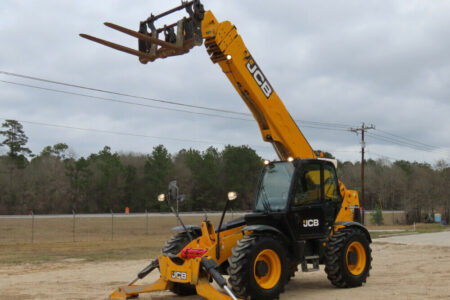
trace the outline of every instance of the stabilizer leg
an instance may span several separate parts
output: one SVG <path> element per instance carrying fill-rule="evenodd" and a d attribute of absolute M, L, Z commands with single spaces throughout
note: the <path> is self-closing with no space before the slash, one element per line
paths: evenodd
<path fill-rule="evenodd" d="M 169 281 L 160 278 L 152 284 L 144 285 L 138 285 L 122 286 L 116 289 L 109 297 L 111 299 L 119 299 L 123 300 L 135 297 L 142 293 L 146 293 L 156 291 L 160 291 L 168 289 Z"/>
<path fill-rule="evenodd" d="M 198 295 L 206 299 L 215 300 L 231 300 L 233 299 L 229 296 L 224 294 L 218 291 L 212 286 L 207 278 L 199 278 L 198 282 L 196 286 L 196 290 Z"/>

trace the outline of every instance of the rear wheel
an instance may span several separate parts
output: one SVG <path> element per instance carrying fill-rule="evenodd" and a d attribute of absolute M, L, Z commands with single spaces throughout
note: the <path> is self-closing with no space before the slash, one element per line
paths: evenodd
<path fill-rule="evenodd" d="M 365 283 L 370 271 L 372 258 L 370 245 L 365 233 L 358 228 L 350 228 L 341 229 L 333 235 L 328 243 L 326 250 L 326 265 L 325 270 L 331 283 L 338 287 L 353 287 L 360 286 Z"/>
<path fill-rule="evenodd" d="M 235 295 L 241 298 L 245 298 L 249 297 L 252 299 L 265 300 L 278 298 L 279 294 L 282 292 L 287 280 L 287 268 L 286 251 L 282 242 L 272 235 L 247 235 L 241 240 L 233 250 L 232 256 L 228 259 L 229 263 L 228 275 L 230 275 L 229 282 Z"/>
<path fill-rule="evenodd" d="M 162 248 L 162 253 L 172 254 L 175 255 L 179 253 L 190 241 L 190 240 L 186 232 L 181 232 L 171 237 L 170 241 L 167 241 L 163 249 Z M 176 294 L 182 296 L 194 295 L 197 294 L 195 286 L 188 283 L 182 283 L 172 282 L 171 285 L 170 290 Z M 198 232 L 190 232 L 193 239 L 198 237 L 202 234 Z"/>
<path fill-rule="evenodd" d="M 298 265 L 293 263 L 289 263 L 288 269 L 287 282 L 289 282 L 294 276 L 295 278 L 295 274 L 298 270 Z"/>

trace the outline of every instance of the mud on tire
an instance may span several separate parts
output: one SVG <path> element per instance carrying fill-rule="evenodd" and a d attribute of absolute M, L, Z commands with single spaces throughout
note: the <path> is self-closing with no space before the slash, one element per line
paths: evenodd
<path fill-rule="evenodd" d="M 229 264 L 228 273 L 230 276 L 228 280 L 236 296 L 244 299 L 248 298 L 262 300 L 277 299 L 280 293 L 282 292 L 287 281 L 287 256 L 285 248 L 282 242 L 273 235 L 259 235 L 246 235 L 237 245 L 232 251 L 232 255 L 228 260 Z"/>
<path fill-rule="evenodd" d="M 329 280 L 334 285 L 341 288 L 361 286 L 364 282 L 365 283 L 370 271 L 372 258 L 369 242 L 365 234 L 361 229 L 353 227 L 344 228 L 334 233 L 327 245 L 325 252 L 325 271 Z"/>

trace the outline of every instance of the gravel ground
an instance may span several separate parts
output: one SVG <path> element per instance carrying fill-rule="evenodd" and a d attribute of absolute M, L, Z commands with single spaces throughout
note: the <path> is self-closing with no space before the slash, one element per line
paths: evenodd
<path fill-rule="evenodd" d="M 390 238 L 378 239 L 372 244 L 373 254 L 373 268 L 366 284 L 362 287 L 350 289 L 338 289 L 333 287 L 327 279 L 322 265 L 320 272 L 306 273 L 298 272 L 287 286 L 285 292 L 281 295 L 280 300 L 309 299 L 432 299 L 450 299 L 450 287 L 448 283 L 450 271 L 450 250 L 449 243 L 450 232 L 436 233 L 408 236 L 401 236 Z M 64 261 L 36 264 L 0 265 L 0 288 L 2 292 L 0 299 L 106 299 L 108 294 L 114 290 L 116 286 L 122 285 L 133 278 L 138 271 L 148 264 L 149 260 L 118 261 L 112 262 L 89 262 L 72 259 Z M 178 298 L 169 292 L 159 292 L 155 294 L 142 295 L 139 299 L 181 299 L 188 300 L 201 299 L 197 296 Z M 147 281 L 155 280 L 158 276 L 157 272 L 150 275 Z"/>

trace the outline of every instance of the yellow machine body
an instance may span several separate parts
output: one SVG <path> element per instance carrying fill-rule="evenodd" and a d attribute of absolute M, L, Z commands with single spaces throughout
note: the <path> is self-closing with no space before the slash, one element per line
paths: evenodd
<path fill-rule="evenodd" d="M 219 265 L 228 259 L 231 255 L 232 250 L 243 236 L 242 230 L 243 226 L 236 227 L 231 229 L 220 232 L 220 259 L 216 259 L 217 234 L 214 229 L 213 222 L 202 222 L 201 227 L 201 236 L 195 239 L 184 247 L 188 249 L 207 249 L 207 251 L 203 256 L 189 259 L 183 259 L 180 252 L 177 256 L 183 260 L 181 264 L 173 261 L 170 257 L 160 254 L 158 258 L 159 263 L 160 277 L 156 282 L 145 285 L 134 285 L 134 284 L 118 287 L 110 296 L 111 299 L 126 299 L 134 297 L 142 293 L 147 293 L 155 291 L 168 290 L 172 282 L 187 283 L 196 286 L 197 294 L 207 299 L 228 300 L 232 299 L 227 295 L 220 292 L 211 286 L 208 274 L 201 269 L 201 258 L 204 257 L 215 259 Z M 174 274 L 183 274 L 183 276 L 174 276 Z"/>

